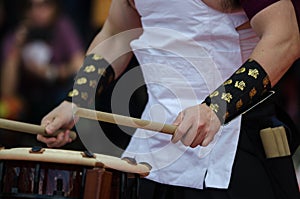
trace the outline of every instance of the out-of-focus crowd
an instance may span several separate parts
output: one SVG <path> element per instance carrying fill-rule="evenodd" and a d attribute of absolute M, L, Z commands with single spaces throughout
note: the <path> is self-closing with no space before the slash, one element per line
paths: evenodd
<path fill-rule="evenodd" d="M 73 84 L 73 78 L 80 66 L 87 47 L 98 30 L 100 30 L 107 15 L 111 0 L 4 0 L 0 0 L 0 82 L 0 118 L 5 118 L 32 123 L 39 124 L 43 116 L 46 114 L 62 101 Z M 297 61 L 276 87 L 278 102 L 287 112 L 298 127 L 300 128 L 300 61 Z M 35 137 L 22 134 L 18 134 L 18 143 L 15 134 L 0 131 L 0 143 L 9 147 L 20 146 L 25 146 L 36 144 Z M 295 164 L 300 168 L 300 158 L 295 157 Z"/>
<path fill-rule="evenodd" d="M 17 120 L 29 123 L 39 124 L 42 118 L 46 114 L 61 102 L 65 97 L 73 84 L 73 79 L 82 62 L 87 47 L 96 33 L 101 27 L 107 15 L 110 0 L 65 0 L 61 1 L 57 0 L 0 0 L 0 72 L 0 117 L 10 119 Z M 18 145 L 31 145 L 36 143 L 34 136 L 24 135 L 20 134 L 20 138 L 17 143 L 15 137 L 8 133 L 0 142 L 6 146 L 6 141 Z"/>

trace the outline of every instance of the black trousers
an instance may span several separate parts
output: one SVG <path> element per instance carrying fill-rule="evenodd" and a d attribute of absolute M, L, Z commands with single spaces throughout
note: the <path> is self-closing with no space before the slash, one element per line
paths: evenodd
<path fill-rule="evenodd" d="M 231 178 L 230 184 L 228 189 L 205 188 L 201 190 L 190 188 L 166 185 L 158 183 L 145 179 L 141 179 L 140 190 L 140 199 L 191 199 L 195 198 L 204 199 L 300 199 L 300 195 L 297 183 L 293 162 L 291 156 L 270 159 L 266 159 L 259 135 L 259 131 L 264 128 L 285 125 L 275 117 L 274 106 L 263 106 L 263 108 L 258 107 L 243 117 L 242 126 L 236 155 Z M 289 141 L 291 141 L 291 137 L 289 129 L 288 127 L 287 129 Z"/>

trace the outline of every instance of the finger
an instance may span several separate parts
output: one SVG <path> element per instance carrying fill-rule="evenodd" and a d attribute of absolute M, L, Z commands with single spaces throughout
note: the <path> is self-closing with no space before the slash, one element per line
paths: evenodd
<path fill-rule="evenodd" d="M 182 138 L 181 141 L 185 146 L 190 146 L 195 138 L 196 138 L 197 134 L 197 125 L 192 125 L 185 134 Z"/>
<path fill-rule="evenodd" d="M 217 119 L 215 118 L 217 117 L 212 117 L 210 121 L 209 128 L 208 130 L 207 128 L 207 135 L 204 139 L 201 145 L 203 146 L 207 146 L 208 145 L 213 141 L 215 134 L 219 131 L 221 124 L 219 120 Z M 213 116 L 215 116 L 214 114 Z"/>
<path fill-rule="evenodd" d="M 47 136 L 47 138 L 39 134 L 38 136 L 37 134 L 37 140 L 42 142 L 48 145 L 48 144 L 52 144 L 52 143 L 56 142 L 56 138 L 54 137 L 52 137 L 48 138 Z"/>
<path fill-rule="evenodd" d="M 66 144 L 67 142 L 65 140 L 65 133 L 59 133 L 56 138 L 55 142 L 48 142 L 47 146 L 53 148 L 57 148 L 62 146 Z"/>
<path fill-rule="evenodd" d="M 207 146 L 212 142 L 214 138 L 214 134 L 212 133 L 208 133 L 206 137 L 204 139 L 201 145 L 203 146 Z"/>
<path fill-rule="evenodd" d="M 206 136 L 207 136 L 207 132 L 205 131 L 200 132 L 202 133 L 198 133 L 198 135 L 194 140 L 190 146 L 193 148 L 197 147 L 199 145 L 203 146 L 202 145 L 202 143 Z"/>
<path fill-rule="evenodd" d="M 178 126 L 182 121 L 183 117 L 183 113 L 181 112 L 180 112 L 173 123 L 173 125 L 174 125 Z"/>
<path fill-rule="evenodd" d="M 176 129 L 175 133 L 173 134 L 171 142 L 172 141 L 173 143 L 177 143 L 179 140 L 183 139 L 182 138 L 188 131 L 191 127 L 192 125 L 192 123 L 188 122 L 184 120 L 183 120 Z"/>
<path fill-rule="evenodd" d="M 70 132 L 72 132 L 70 130 L 66 130 L 65 134 L 64 135 L 64 143 L 68 143 L 72 142 L 72 140 L 70 136 Z"/>

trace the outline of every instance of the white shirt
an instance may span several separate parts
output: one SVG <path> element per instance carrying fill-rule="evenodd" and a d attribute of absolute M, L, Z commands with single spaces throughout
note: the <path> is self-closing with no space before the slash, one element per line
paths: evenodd
<path fill-rule="evenodd" d="M 154 121 L 170 124 L 174 121 L 180 111 L 188 107 L 201 103 L 209 93 L 215 89 L 236 71 L 249 55 L 258 40 L 252 30 L 247 30 L 243 32 L 242 36 L 234 29 L 248 20 L 244 13 L 227 14 L 219 12 L 209 7 L 200 0 L 135 0 L 135 4 L 140 15 L 144 31 L 140 38 L 130 43 L 141 66 L 148 91 L 149 100 L 141 118 Z M 171 136 L 146 130 L 138 129 L 132 139 L 123 156 L 133 157 L 139 162 L 148 162 L 153 168 L 148 178 L 161 183 L 202 189 L 204 185 L 207 187 L 224 188 L 228 187 L 236 151 L 240 128 L 240 117 L 221 127 L 210 146 L 204 147 L 199 146 L 195 148 L 185 147 L 180 141 L 176 144 L 171 143 Z"/>

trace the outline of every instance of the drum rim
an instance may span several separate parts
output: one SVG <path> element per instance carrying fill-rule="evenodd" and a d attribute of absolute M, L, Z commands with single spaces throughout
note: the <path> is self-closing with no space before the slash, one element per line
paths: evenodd
<path fill-rule="evenodd" d="M 96 167 L 106 169 L 112 169 L 128 173 L 138 174 L 143 177 L 147 176 L 149 174 L 150 170 L 148 166 L 140 163 L 135 164 L 131 164 L 125 160 L 116 157 L 100 154 L 95 153 L 95 158 L 84 157 L 83 153 L 82 151 L 78 151 L 59 149 L 52 149 L 44 148 L 42 153 L 38 152 L 36 153 L 31 152 L 31 148 L 23 147 L 19 148 L 3 149 L 0 150 L 0 161 L 3 160 L 27 161 L 44 162 L 64 164 L 85 166 Z"/>

